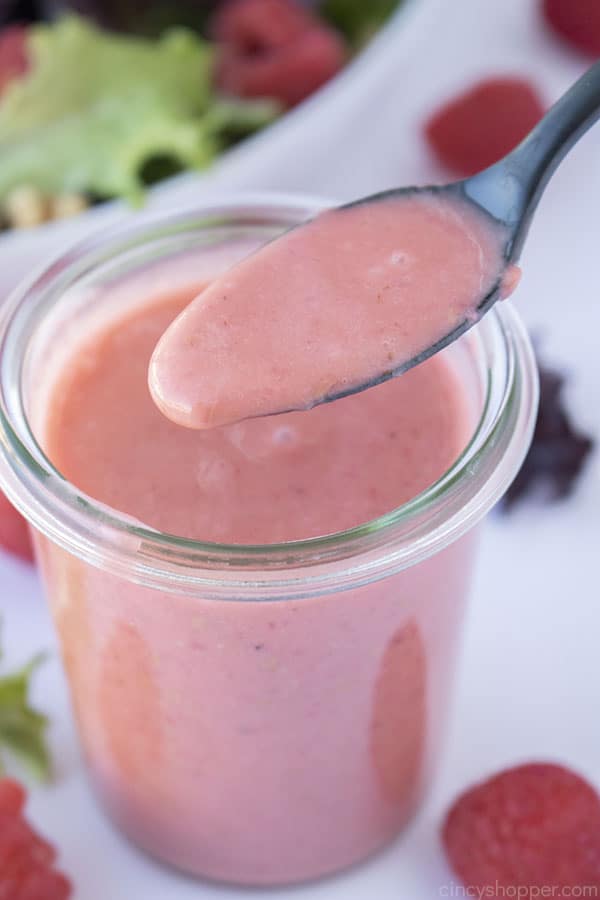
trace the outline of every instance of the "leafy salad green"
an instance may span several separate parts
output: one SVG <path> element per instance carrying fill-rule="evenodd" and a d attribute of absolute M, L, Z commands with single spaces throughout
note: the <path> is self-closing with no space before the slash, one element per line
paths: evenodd
<path fill-rule="evenodd" d="M 360 47 L 371 38 L 376 31 L 382 27 L 403 0 L 323 0 L 319 7 L 321 15 L 335 27 L 342 32 L 353 46 Z"/>
<path fill-rule="evenodd" d="M 51 763 L 46 741 L 46 731 L 48 723 L 47 718 L 32 707 L 29 700 L 29 693 L 31 677 L 45 657 L 40 655 L 35 657 L 31 662 L 19 670 L 0 677 L 0 777 L 2 773 L 3 754 L 6 752 L 24 765 L 35 778 L 44 779 L 50 775 Z"/>
<path fill-rule="evenodd" d="M 278 112 L 278 105 L 270 101 L 221 101 L 212 93 L 212 53 L 209 43 L 186 29 L 172 29 L 157 40 L 118 35 L 100 30 L 82 18 L 71 15 L 52 25 L 35 25 L 28 34 L 28 51 L 31 62 L 29 72 L 9 85 L 0 101 L 0 197 L 24 183 L 49 193 L 84 192 L 101 197 L 121 196 L 135 202 L 143 196 L 145 170 L 152 159 L 168 160 L 173 169 L 202 168 L 208 165 L 223 148 L 227 133 L 234 131 L 249 132 L 270 122 Z"/>

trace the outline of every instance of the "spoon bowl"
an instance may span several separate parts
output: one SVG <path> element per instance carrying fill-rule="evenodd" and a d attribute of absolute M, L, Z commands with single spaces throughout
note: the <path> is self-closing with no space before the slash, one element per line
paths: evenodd
<path fill-rule="evenodd" d="M 473 312 L 441 338 L 392 369 L 346 389 L 334 391 L 318 399 L 314 405 L 333 401 L 369 388 L 406 372 L 447 347 L 480 321 L 496 302 L 506 296 L 507 274 L 518 261 L 535 211 L 544 190 L 554 172 L 567 153 L 600 117 L 600 61 L 591 67 L 550 109 L 535 127 L 513 151 L 493 165 L 470 177 L 441 186 L 405 187 L 385 191 L 345 204 L 340 209 L 417 195 L 447 197 L 472 204 L 505 229 L 503 248 L 504 266 L 492 288 L 474 303 Z"/>
<path fill-rule="evenodd" d="M 149 370 L 149 387 L 159 409 L 175 423 L 192 428 L 211 428 L 248 418 L 306 409 L 354 394 L 402 374 L 442 350 L 476 324 L 498 300 L 508 296 L 518 280 L 517 263 L 532 217 L 547 182 L 566 153 L 600 115 L 600 62 L 591 68 L 549 111 L 518 147 L 491 167 L 467 179 L 442 186 L 406 187 L 375 194 L 327 211 L 273 240 L 206 287 L 165 332 L 154 351 Z"/>

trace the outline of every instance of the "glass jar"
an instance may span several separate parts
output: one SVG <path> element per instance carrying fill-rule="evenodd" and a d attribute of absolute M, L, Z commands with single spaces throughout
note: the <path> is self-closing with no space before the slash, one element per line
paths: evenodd
<path fill-rule="evenodd" d="M 149 287 L 188 277 L 186 266 L 224 265 L 219 251 L 237 240 L 260 244 L 307 217 L 316 208 L 306 200 L 266 199 L 150 219 L 134 218 L 75 247 L 17 291 L 3 309 L 0 325 L 0 480 L 4 490 L 33 526 L 42 575 L 57 627 L 80 734 L 91 778 L 103 803 L 123 831 L 142 848 L 184 870 L 208 878 L 255 885 L 293 882 L 322 876 L 365 858 L 394 838 L 417 809 L 439 753 L 476 542 L 477 525 L 513 479 L 528 447 L 534 422 L 537 386 L 534 358 L 522 325 L 509 303 L 503 303 L 447 351 L 473 404 L 476 424 L 466 450 L 434 485 L 392 513 L 345 532 L 281 545 L 229 546 L 196 542 L 157 532 L 89 498 L 59 475 L 41 449 L 37 422 L 46 402 L 49 367 L 65 347 L 74 321 L 92 330 L 105 302 L 143 302 Z"/>

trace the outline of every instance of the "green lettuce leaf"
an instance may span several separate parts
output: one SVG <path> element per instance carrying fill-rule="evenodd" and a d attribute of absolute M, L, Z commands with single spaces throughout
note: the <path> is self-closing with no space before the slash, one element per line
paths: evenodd
<path fill-rule="evenodd" d="M 403 0 L 346 0 L 323 0 L 319 8 L 321 16 L 342 32 L 354 47 L 359 48 L 371 38 L 386 22 Z"/>
<path fill-rule="evenodd" d="M 46 733 L 48 722 L 46 717 L 31 707 L 28 699 L 31 677 L 42 661 L 44 656 L 38 656 L 30 663 L 16 672 L 0 677 L 0 764 L 2 760 L 2 753 L 6 751 L 25 766 L 35 778 L 44 779 L 48 778 L 51 770 L 51 763 L 46 741 Z"/>
<path fill-rule="evenodd" d="M 24 183 L 48 192 L 81 191 L 104 197 L 121 196 L 137 202 L 144 188 L 143 170 L 149 159 L 171 160 L 171 169 L 203 168 L 211 162 L 222 147 L 223 116 L 216 115 L 211 86 L 212 52 L 209 45 L 198 36 L 184 29 L 171 30 L 157 41 L 103 32 L 79 17 L 69 16 L 55 24 L 32 27 L 30 38 L 31 70 L 22 78 L 11 83 L 0 101 L 0 198 Z M 241 127 L 252 114 L 252 105 L 241 104 L 237 111 Z M 274 117 L 276 111 L 272 106 L 267 116 L 264 107 L 257 121 L 261 126 Z"/>
<path fill-rule="evenodd" d="M 210 133 L 214 135 L 220 150 L 224 149 L 253 133 L 268 125 L 282 112 L 283 108 L 277 100 L 265 99 L 244 100 L 232 98 L 217 100 L 206 113 L 205 123 Z"/>

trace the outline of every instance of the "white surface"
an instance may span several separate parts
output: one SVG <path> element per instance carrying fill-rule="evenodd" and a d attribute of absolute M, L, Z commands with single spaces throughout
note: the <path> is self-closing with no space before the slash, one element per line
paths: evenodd
<path fill-rule="evenodd" d="M 437 827 L 443 810 L 458 790 L 484 774 L 525 759 L 565 760 L 600 785 L 600 663 L 597 650 L 600 633 L 600 608 L 596 573 L 600 519 L 600 462 L 595 455 L 574 499 L 548 508 L 527 507 L 506 518 L 492 516 L 486 531 L 469 614 L 451 731 L 443 763 L 423 812 L 399 844 L 371 863 L 346 876 L 290 891 L 252 892 L 253 896 L 284 900 L 398 900 L 433 900 L 451 880 L 437 845 Z M 282 126 L 272 146 L 247 155 L 243 166 L 232 157 L 211 179 L 185 179 L 155 200 L 163 205 L 183 196 L 188 203 L 219 190 L 257 187 L 292 188 L 350 196 L 379 187 L 442 177 L 423 152 L 417 127 L 424 111 L 447 92 L 482 72 L 521 70 L 534 76 L 552 100 L 578 73 L 583 65 L 534 24 L 534 0 L 505 0 L 493 4 L 479 0 L 427 1 L 400 53 L 386 35 L 387 48 L 357 75 L 356 94 L 348 100 L 342 92 L 322 115 L 318 107 Z M 600 130 L 587 138 L 564 164 L 544 198 L 524 255 L 525 276 L 516 301 L 530 324 L 545 335 L 547 354 L 573 371 L 571 394 L 581 422 L 600 438 L 600 409 L 597 401 L 600 376 L 597 256 L 600 192 Z M 55 658 L 39 676 L 36 691 L 40 705 L 51 715 L 58 776 L 53 787 L 33 790 L 30 813 L 62 849 L 62 864 L 78 885 L 76 900 L 217 900 L 250 896 L 247 892 L 190 882 L 160 868 L 126 845 L 95 808 L 82 772 L 59 664 Z M 9 661 L 18 662 L 55 642 L 35 575 L 9 559 L 0 561 L 0 602 Z"/>

